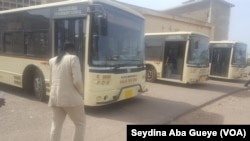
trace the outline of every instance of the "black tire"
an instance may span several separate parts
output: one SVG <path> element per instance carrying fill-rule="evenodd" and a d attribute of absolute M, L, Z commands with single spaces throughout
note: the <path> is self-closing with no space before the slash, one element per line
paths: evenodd
<path fill-rule="evenodd" d="M 41 71 L 37 69 L 34 71 L 33 80 L 33 91 L 36 97 L 39 101 L 44 101 L 46 98 L 46 90 L 44 77 Z"/>
<path fill-rule="evenodd" d="M 151 66 L 147 66 L 146 69 L 146 81 L 149 82 L 154 82 L 156 79 L 156 70 Z"/>

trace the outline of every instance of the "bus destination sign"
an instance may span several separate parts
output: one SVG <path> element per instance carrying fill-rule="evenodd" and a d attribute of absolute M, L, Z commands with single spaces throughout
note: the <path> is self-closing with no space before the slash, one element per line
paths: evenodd
<path fill-rule="evenodd" d="M 168 40 L 187 40 L 187 36 L 181 35 L 168 35 L 168 37 L 167 35 L 165 39 Z"/>
<path fill-rule="evenodd" d="M 72 5 L 72 6 L 59 7 L 55 9 L 54 13 L 54 17 L 57 18 L 65 17 L 66 16 L 73 17 L 78 16 L 82 16 L 86 15 L 86 12 L 83 10 L 85 9 L 76 5 Z"/>

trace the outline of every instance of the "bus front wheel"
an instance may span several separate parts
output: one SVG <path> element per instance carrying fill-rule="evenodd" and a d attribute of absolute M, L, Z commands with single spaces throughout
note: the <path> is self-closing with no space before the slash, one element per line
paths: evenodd
<path fill-rule="evenodd" d="M 151 66 L 147 66 L 146 71 L 146 81 L 150 82 L 154 82 L 156 79 L 156 70 Z"/>
<path fill-rule="evenodd" d="M 44 78 L 41 71 L 37 69 L 36 69 L 33 76 L 33 91 L 38 100 L 42 101 L 45 100 L 46 95 L 46 91 Z"/>

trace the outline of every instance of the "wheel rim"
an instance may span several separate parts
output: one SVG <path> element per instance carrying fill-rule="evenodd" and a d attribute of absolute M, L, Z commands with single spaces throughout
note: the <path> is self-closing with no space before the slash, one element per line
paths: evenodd
<path fill-rule="evenodd" d="M 41 83 L 41 79 L 38 77 L 37 76 L 34 80 L 34 84 L 33 82 L 34 86 L 34 90 L 35 94 L 39 99 L 41 97 L 41 93 L 40 92 L 42 88 L 41 85 L 42 87 Z"/>
<path fill-rule="evenodd" d="M 150 70 L 148 70 L 147 73 L 146 78 L 147 80 L 151 80 L 153 76 L 153 72 Z"/>

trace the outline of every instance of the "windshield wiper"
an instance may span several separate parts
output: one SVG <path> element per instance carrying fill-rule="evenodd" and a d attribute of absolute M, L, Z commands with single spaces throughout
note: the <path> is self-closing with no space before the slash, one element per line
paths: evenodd
<path fill-rule="evenodd" d="M 123 60 L 126 61 L 142 61 L 138 59 L 131 59 L 129 60 Z"/>
<path fill-rule="evenodd" d="M 108 60 L 112 61 L 116 61 L 119 60 L 119 56 L 117 55 L 113 55 L 113 56 L 108 59 Z"/>
<path fill-rule="evenodd" d="M 116 70 L 122 66 L 117 64 L 112 67 L 114 67 L 113 70 Z"/>

